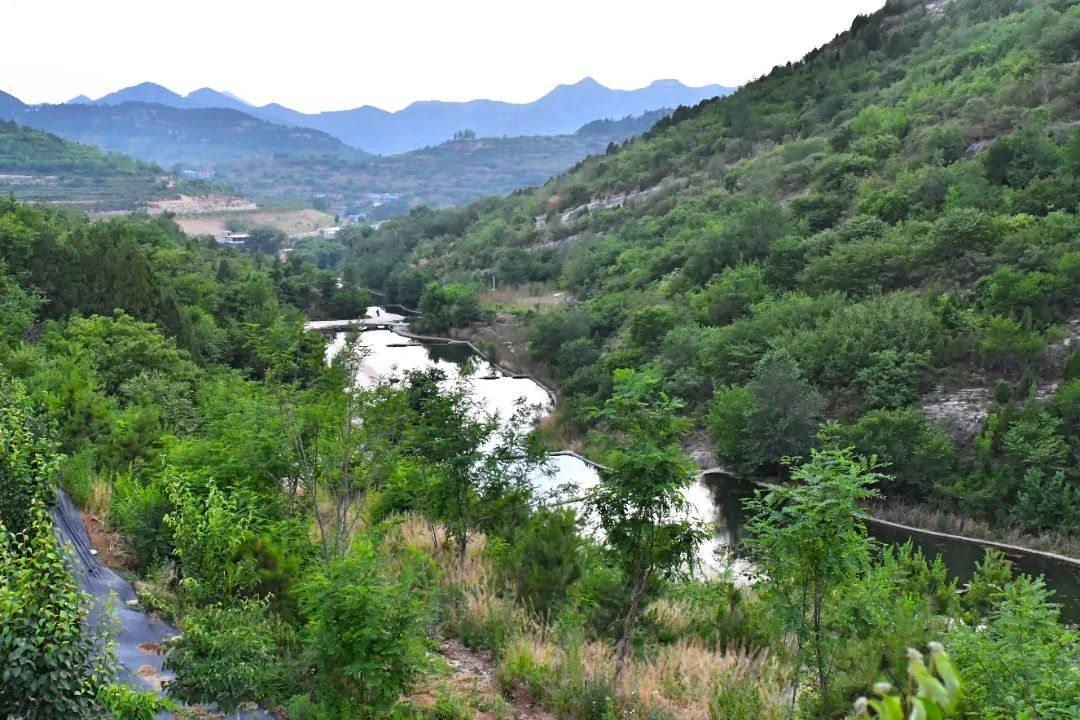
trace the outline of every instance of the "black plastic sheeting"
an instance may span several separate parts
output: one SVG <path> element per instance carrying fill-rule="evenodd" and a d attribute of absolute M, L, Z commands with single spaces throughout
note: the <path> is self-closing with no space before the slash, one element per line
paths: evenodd
<path fill-rule="evenodd" d="M 130 583 L 118 574 L 101 563 L 94 550 L 92 541 L 73 502 L 66 492 L 59 490 L 52 514 L 61 542 L 72 548 L 73 573 L 80 587 L 94 599 L 89 619 L 95 624 L 103 619 L 112 626 L 119 665 L 120 680 L 131 687 L 161 693 L 159 682 L 174 679 L 174 674 L 162 670 L 163 655 L 154 651 L 164 641 L 179 634 L 173 626 L 139 609 L 136 593 Z M 245 720 L 272 720 L 271 716 L 261 710 L 229 714 L 229 718 L 239 718 Z M 159 718 L 170 718 L 172 713 L 161 713 Z"/>

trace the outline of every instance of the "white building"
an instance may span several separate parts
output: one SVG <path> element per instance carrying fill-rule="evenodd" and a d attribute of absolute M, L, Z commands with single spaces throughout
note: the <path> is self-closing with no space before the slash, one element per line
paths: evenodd
<path fill-rule="evenodd" d="M 216 238 L 217 242 L 220 244 L 234 246 L 242 246 L 250 239 L 250 235 L 245 233 L 236 233 L 229 231 L 225 231 L 224 234 Z"/>

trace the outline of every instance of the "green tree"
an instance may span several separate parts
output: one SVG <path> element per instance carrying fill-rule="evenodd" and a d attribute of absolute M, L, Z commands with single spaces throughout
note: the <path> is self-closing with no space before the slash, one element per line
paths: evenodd
<path fill-rule="evenodd" d="M 18 535 L 30 528 L 32 517 L 30 506 L 36 501 L 51 505 L 57 468 L 57 450 L 45 427 L 33 409 L 22 384 L 0 374 L 0 523 L 9 534 Z"/>
<path fill-rule="evenodd" d="M 164 517 L 164 524 L 172 530 L 172 538 L 182 575 L 181 584 L 190 600 L 196 604 L 225 602 L 241 591 L 255 585 L 254 568 L 235 562 L 236 554 L 254 532 L 260 519 L 250 498 L 237 493 L 229 494 L 217 488 L 213 482 L 204 490 L 194 487 L 188 478 L 175 474 L 167 480 L 167 494 L 174 509 Z"/>
<path fill-rule="evenodd" d="M 823 446 L 834 449 L 853 448 L 865 457 L 877 456 L 888 467 L 893 479 L 883 481 L 888 487 L 921 498 L 931 496 L 948 481 L 956 467 L 957 453 L 953 442 L 943 429 L 928 418 L 922 410 L 910 408 L 892 410 L 875 410 L 867 413 L 850 423 L 831 422 L 822 427 L 819 437 Z"/>
<path fill-rule="evenodd" d="M 0 257 L 0 341 L 9 340 L 17 340 L 23 335 L 33 322 L 42 300 L 39 296 L 25 291 L 16 283 L 14 279 L 6 275 L 6 266 Z"/>
<path fill-rule="evenodd" d="M 717 457 L 723 465 L 747 474 L 776 471 L 783 457 L 802 457 L 810 447 L 818 429 L 824 401 L 816 389 L 804 379 L 798 365 L 785 352 L 771 352 L 757 363 L 751 380 L 745 388 L 725 388 L 716 392 L 710 414 L 710 426 L 718 442 Z"/>
<path fill-rule="evenodd" d="M 419 308 L 421 315 L 414 323 L 421 332 L 443 332 L 451 328 L 464 326 L 481 318 L 481 308 L 475 290 L 467 285 L 430 283 L 425 288 L 419 300 Z"/>
<path fill-rule="evenodd" d="M 503 562 L 505 571 L 516 587 L 519 600 L 542 618 L 548 619 L 563 601 L 568 587 L 576 581 L 582 572 L 584 541 L 579 533 L 577 519 L 572 509 L 555 509 L 541 508 L 516 535 Z"/>
<path fill-rule="evenodd" d="M 544 469 L 544 451 L 530 439 L 528 430 L 536 409 L 519 403 L 514 414 L 507 418 L 487 414 L 463 383 L 449 388 L 439 386 L 446 381 L 442 371 L 435 369 L 428 372 L 411 372 L 405 378 L 411 413 L 401 447 L 420 483 L 419 495 L 430 520 L 443 523 L 456 551 L 459 568 L 464 568 L 469 540 L 473 533 L 488 528 L 519 499 L 530 493 L 532 478 Z"/>
<path fill-rule="evenodd" d="M 1019 718 L 1071 718 L 1080 713 L 1080 639 L 1074 630 L 1059 623 L 1060 607 L 1053 602 L 1042 578 L 1019 577 L 1003 586 L 993 601 L 993 606 L 982 628 L 958 623 L 946 637 L 958 663 L 967 670 L 965 689 L 969 699 L 966 709 L 984 717 Z"/>
<path fill-rule="evenodd" d="M 657 391 L 657 376 L 629 370 L 616 370 L 612 396 L 594 414 L 613 446 L 606 458 L 602 481 L 589 491 L 584 506 L 597 523 L 632 589 L 617 650 L 614 686 L 619 689 L 648 586 L 652 578 L 676 578 L 696 565 L 696 550 L 703 537 L 703 530 L 687 517 L 687 506 L 682 493 L 693 481 L 693 464 L 680 448 L 679 442 L 688 427 L 687 421 L 678 415 L 681 403 Z"/>
<path fill-rule="evenodd" d="M 793 687 L 798 688 L 802 667 L 812 667 L 819 699 L 825 699 L 837 671 L 836 662 L 846 640 L 847 620 L 841 610 L 844 595 L 869 564 L 873 543 L 859 517 L 861 503 L 877 495 L 871 486 L 880 478 L 873 461 L 853 458 L 847 450 L 811 451 L 810 460 L 792 472 L 792 484 L 771 486 L 767 494 L 758 493 L 745 504 L 753 516 L 747 526 L 747 545 L 761 573 L 763 598 L 784 630 L 796 637 L 796 651 Z"/>
<path fill-rule="evenodd" d="M 369 540 L 355 543 L 348 556 L 333 560 L 325 569 L 315 572 L 298 589 L 301 612 L 306 621 L 305 633 L 310 661 L 317 670 L 316 693 L 327 706 L 337 709 L 341 717 L 376 717 L 390 708 L 426 666 L 425 625 L 429 612 L 426 593 L 432 569 L 421 558 L 405 556 L 392 567 L 381 561 Z"/>

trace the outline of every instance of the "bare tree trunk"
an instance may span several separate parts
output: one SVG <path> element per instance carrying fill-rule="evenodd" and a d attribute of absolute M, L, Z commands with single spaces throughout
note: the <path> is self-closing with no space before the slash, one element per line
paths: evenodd
<path fill-rule="evenodd" d="M 621 694 L 622 686 L 622 678 L 629 653 L 631 647 L 642 600 L 646 589 L 648 578 L 650 573 L 648 568 L 641 571 L 635 585 L 631 603 L 624 623 L 623 632 L 618 645 L 614 681 L 614 688 L 617 696 Z"/>
<path fill-rule="evenodd" d="M 828 682 L 821 634 L 822 630 L 821 616 L 822 594 L 820 583 L 816 583 L 813 601 L 813 619 L 815 650 L 820 698 L 824 700 L 826 693 Z"/>
<path fill-rule="evenodd" d="M 467 550 L 467 530 L 466 532 L 462 532 L 459 540 L 458 559 L 458 566 L 459 572 L 464 573 Z"/>
<path fill-rule="evenodd" d="M 804 583 L 801 596 L 800 605 L 800 621 L 799 628 L 796 634 L 796 643 L 797 643 L 795 668 L 793 673 L 791 703 L 792 711 L 795 708 L 798 696 L 798 692 L 803 659 L 804 637 L 805 633 L 804 629 L 808 599 L 808 586 Z"/>

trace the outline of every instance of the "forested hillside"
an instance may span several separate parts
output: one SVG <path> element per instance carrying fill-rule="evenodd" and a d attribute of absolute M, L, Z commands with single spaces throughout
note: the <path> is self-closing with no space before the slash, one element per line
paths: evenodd
<path fill-rule="evenodd" d="M 749 476 L 776 476 L 782 456 L 805 456 L 811 447 L 851 447 L 889 462 L 896 479 L 882 486 L 886 495 L 960 511 L 1035 532 L 1080 533 L 1079 435 L 1080 361 L 1075 359 L 1080 281 L 1080 6 L 1061 0 L 958 0 L 929 3 L 895 0 L 815 51 L 726 97 L 679 110 L 646 135 L 588 160 L 537 190 L 451 212 L 417 211 L 354 243 L 350 273 L 402 302 L 417 303 L 427 281 L 510 285 L 538 282 L 575 298 L 555 311 L 526 313 L 530 351 L 561 388 L 564 426 L 572 435 L 589 433 L 589 409 L 610 397 L 612 370 L 630 367 L 658 375 L 699 427 L 710 429 L 719 464 Z"/>
<path fill-rule="evenodd" d="M 158 166 L 118 154 L 104 152 L 95 147 L 69 142 L 55 135 L 21 126 L 13 122 L 0 120 L 0 191 L 24 200 L 53 201 L 87 204 L 96 209 L 132 208 L 145 201 L 174 195 L 178 189 L 173 187 L 171 178 Z"/>
<path fill-rule="evenodd" d="M 765 573 L 753 587 L 687 572 L 706 529 L 678 515 L 691 466 L 678 444 L 686 429 L 679 402 L 662 394 L 653 375 L 620 369 L 595 423 L 609 440 L 604 481 L 586 492 L 578 510 L 605 533 L 585 532 L 574 509 L 550 507 L 528 478 L 544 464 L 544 444 L 484 414 L 465 386 L 447 387 L 440 372 L 408 372 L 364 388 L 354 382 L 365 355 L 357 345 L 326 366 L 322 339 L 300 327 L 306 316 L 357 316 L 368 296 L 296 258 L 285 263 L 184 238 L 168 218 L 128 218 L 94 223 L 0 200 L 0 616 L 0 714 L 37 720 L 148 720 L 178 703 L 213 703 L 226 714 L 257 704 L 291 720 L 438 720 L 480 717 L 650 718 L 654 720 L 842 718 L 875 680 L 910 675 L 910 688 L 875 684 L 876 702 L 971 718 L 1051 710 L 1074 713 L 1080 692 L 1080 647 L 1040 578 L 1013 577 L 1008 559 L 989 553 L 962 596 L 942 563 L 906 546 L 885 549 L 872 541 L 857 514 L 887 477 L 845 450 L 817 453 L 794 472 L 793 481 L 754 501 L 746 550 Z M 103 562 L 137 580 L 137 596 L 122 610 L 128 628 L 150 610 L 176 624 L 182 634 L 162 644 L 111 650 L 115 632 L 76 580 L 49 513 L 59 487 L 71 494 Z M 146 659 L 156 653 L 173 677 L 163 689 Z M 939 641 L 944 641 L 963 671 L 962 682 Z M 928 660 L 907 651 L 930 643 Z"/>
<path fill-rule="evenodd" d="M 9 121 L 0 121 L 0 172 L 68 173 L 87 176 L 134 175 L 150 176 L 154 174 L 162 174 L 162 170 L 154 164 L 141 162 L 116 153 L 107 153 L 93 147 L 69 142 L 55 135 L 25 127 Z"/>

